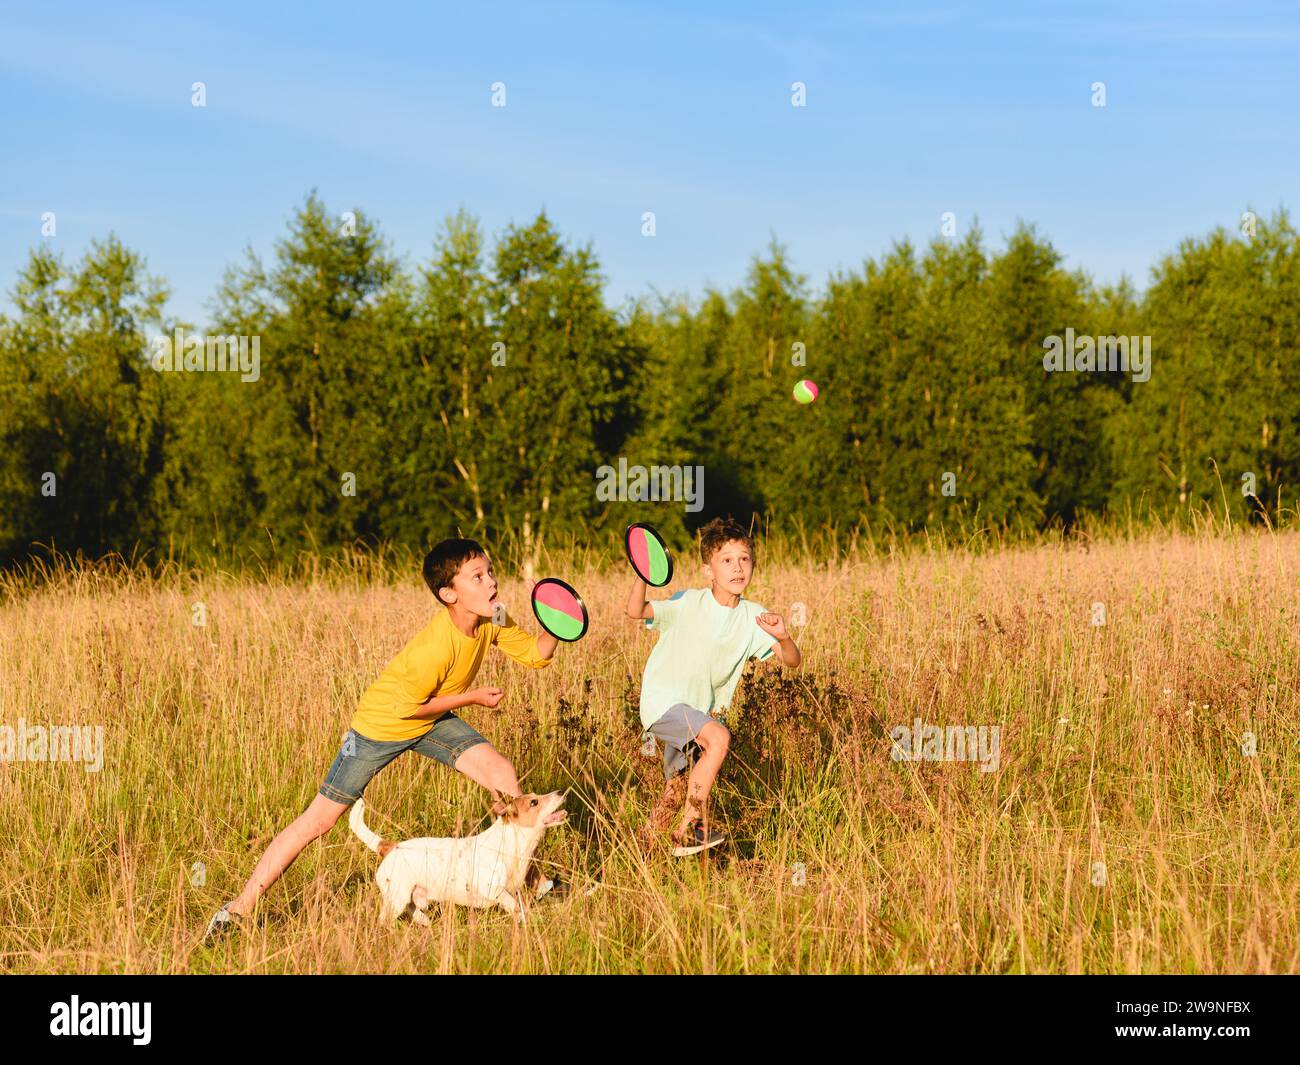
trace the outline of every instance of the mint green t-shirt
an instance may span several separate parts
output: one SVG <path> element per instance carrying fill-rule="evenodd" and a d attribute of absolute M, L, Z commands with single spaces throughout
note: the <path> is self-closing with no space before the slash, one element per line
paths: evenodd
<path fill-rule="evenodd" d="M 757 625 L 756 619 L 766 608 L 742 598 L 734 608 L 724 607 L 714 597 L 710 588 L 682 590 L 666 600 L 650 602 L 655 616 L 644 623 L 661 634 L 647 661 L 641 686 L 640 715 L 643 727 L 647 729 L 674 704 L 685 703 L 705 713 L 728 706 L 748 659 L 771 657 L 777 642 Z"/>

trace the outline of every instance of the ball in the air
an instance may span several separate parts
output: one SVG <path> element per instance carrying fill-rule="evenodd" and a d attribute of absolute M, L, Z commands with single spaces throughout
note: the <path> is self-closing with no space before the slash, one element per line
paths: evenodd
<path fill-rule="evenodd" d="M 794 387 L 792 395 L 794 400 L 799 403 L 806 405 L 811 403 L 817 399 L 819 392 L 817 385 L 812 380 L 802 380 Z"/>

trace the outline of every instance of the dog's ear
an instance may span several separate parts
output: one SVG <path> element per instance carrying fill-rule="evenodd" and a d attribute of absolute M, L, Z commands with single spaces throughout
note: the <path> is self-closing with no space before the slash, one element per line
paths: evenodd
<path fill-rule="evenodd" d="M 491 805 L 491 811 L 495 816 L 504 818 L 508 820 L 513 818 L 516 813 L 515 801 L 511 798 L 497 795 Z"/>

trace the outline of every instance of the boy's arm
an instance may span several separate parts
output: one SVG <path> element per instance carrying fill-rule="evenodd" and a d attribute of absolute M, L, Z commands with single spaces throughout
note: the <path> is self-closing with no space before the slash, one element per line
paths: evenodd
<path fill-rule="evenodd" d="M 788 634 L 778 643 L 779 659 L 786 668 L 796 669 L 800 667 L 802 660 L 801 654 L 796 644 Z"/>
<path fill-rule="evenodd" d="M 786 629 L 783 619 L 775 613 L 765 612 L 756 618 L 757 626 L 777 641 L 775 657 L 787 668 L 798 668 L 801 663 L 801 653 Z"/>
<path fill-rule="evenodd" d="M 500 702 L 503 694 L 502 689 L 492 688 L 479 688 L 462 693 L 443 696 L 432 696 L 414 712 L 404 719 L 429 719 L 459 708 L 475 704 L 493 708 Z"/>
<path fill-rule="evenodd" d="M 548 632 L 544 632 L 536 638 L 536 643 L 537 653 L 544 659 L 548 660 L 553 658 L 554 653 L 558 646 L 558 638 Z"/>
<path fill-rule="evenodd" d="M 645 600 L 647 585 L 638 577 L 629 595 L 626 612 L 632 618 L 645 621 L 647 627 L 662 631 L 673 625 L 686 600 L 689 590 L 680 590 L 666 599 L 656 601 L 652 603 Z"/>
<path fill-rule="evenodd" d="M 652 620 L 654 616 L 654 607 L 646 601 L 645 595 L 647 586 L 640 578 L 636 578 L 627 603 L 626 612 L 630 618 L 641 620 Z"/>
<path fill-rule="evenodd" d="M 517 626 L 507 614 L 504 626 L 497 626 L 493 636 L 493 642 L 507 655 L 521 664 L 531 668 L 540 669 L 548 666 L 558 645 L 558 639 L 547 633 L 535 638 Z"/>

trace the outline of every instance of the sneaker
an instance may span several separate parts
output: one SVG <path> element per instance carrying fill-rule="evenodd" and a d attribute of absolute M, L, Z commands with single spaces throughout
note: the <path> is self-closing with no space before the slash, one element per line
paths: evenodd
<path fill-rule="evenodd" d="M 570 885 L 564 881 L 557 878 L 542 880 L 538 885 L 535 896 L 535 900 L 539 900 L 545 896 L 556 900 L 566 898 L 571 894 Z"/>
<path fill-rule="evenodd" d="M 229 911 L 227 907 L 222 907 L 211 919 L 203 938 L 205 942 L 213 940 L 245 927 L 244 915 Z"/>
<path fill-rule="evenodd" d="M 722 843 L 726 839 L 725 835 L 712 829 L 706 832 L 701 821 L 696 820 L 690 823 L 684 836 L 674 836 L 674 843 L 673 856 L 681 857 L 698 853 Z"/>

